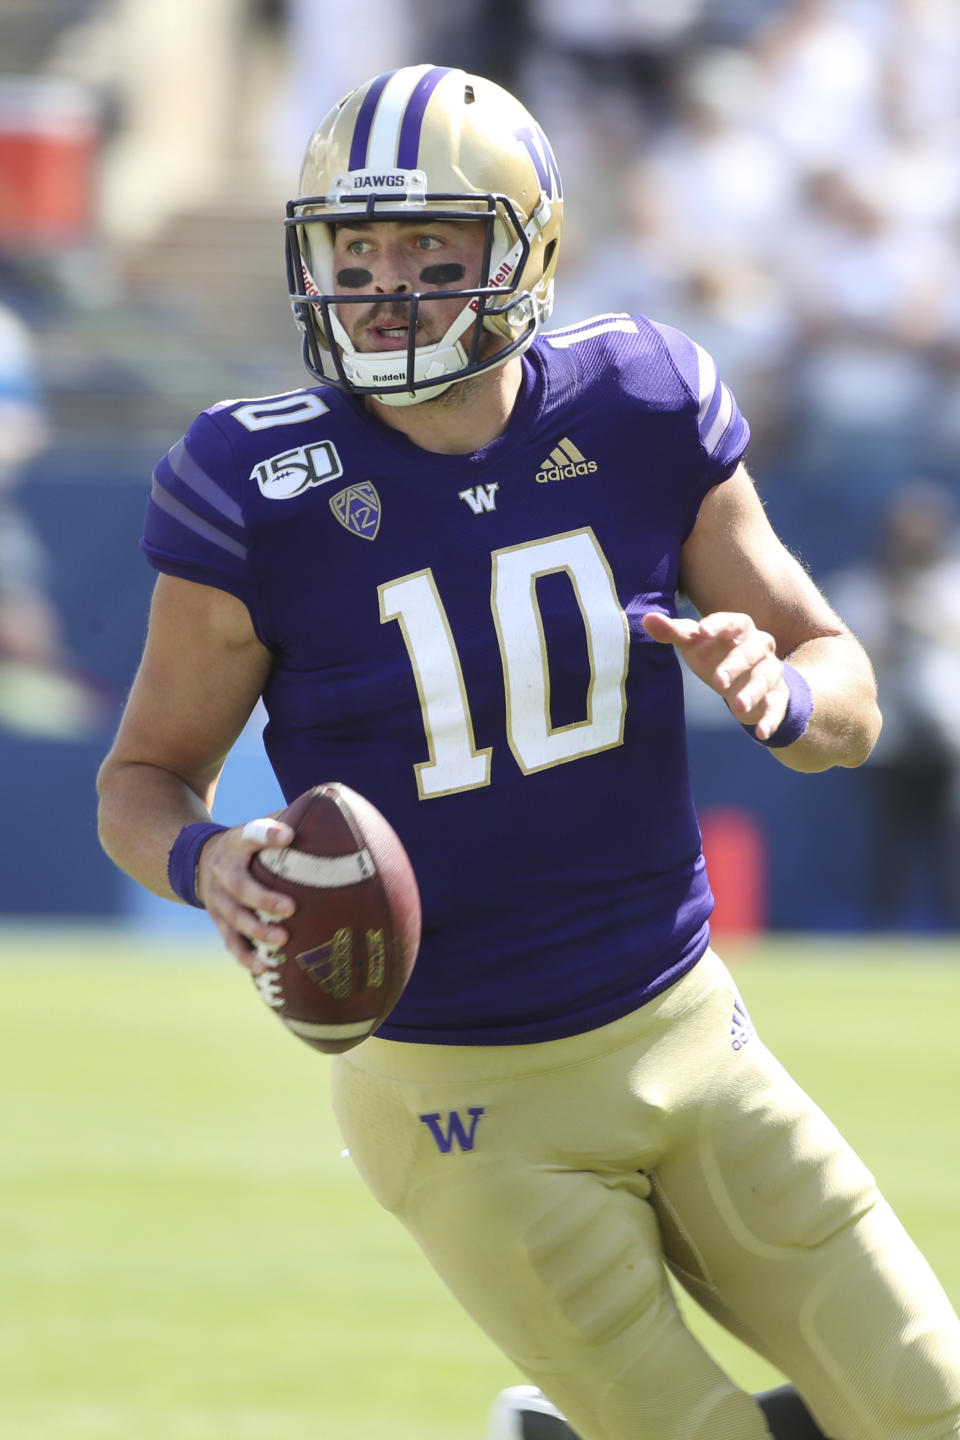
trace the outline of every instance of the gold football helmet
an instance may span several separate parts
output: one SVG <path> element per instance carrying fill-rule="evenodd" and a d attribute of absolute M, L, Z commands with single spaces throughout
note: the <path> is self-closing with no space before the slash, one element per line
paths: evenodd
<path fill-rule="evenodd" d="M 324 118 L 309 141 L 300 178 L 301 197 L 287 203 L 286 248 L 289 297 L 303 337 L 303 361 L 317 379 L 359 394 L 373 394 L 392 406 L 414 404 L 437 395 L 456 382 L 496 366 L 527 347 L 552 309 L 553 281 L 562 222 L 562 185 L 550 144 L 534 119 L 514 97 L 493 82 L 453 69 L 422 64 L 382 74 L 351 92 Z M 483 222 L 487 226 L 482 271 L 477 287 L 393 293 L 390 300 L 411 306 L 407 349 L 362 354 L 353 347 L 339 312 L 342 305 L 382 303 L 383 293 L 334 293 L 333 234 L 337 221 L 414 221 L 426 211 L 435 219 Z M 463 296 L 463 307 L 438 343 L 416 347 L 416 324 L 421 305 Z M 506 342 L 492 348 L 485 331 Z"/>

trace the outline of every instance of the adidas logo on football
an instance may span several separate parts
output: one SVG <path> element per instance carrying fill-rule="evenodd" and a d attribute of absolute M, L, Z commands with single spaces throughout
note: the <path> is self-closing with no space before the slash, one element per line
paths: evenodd
<path fill-rule="evenodd" d="M 543 483 L 590 474 L 596 471 L 598 467 L 597 462 L 588 460 L 568 437 L 564 437 L 559 444 L 544 461 L 536 477 L 537 483 Z"/>

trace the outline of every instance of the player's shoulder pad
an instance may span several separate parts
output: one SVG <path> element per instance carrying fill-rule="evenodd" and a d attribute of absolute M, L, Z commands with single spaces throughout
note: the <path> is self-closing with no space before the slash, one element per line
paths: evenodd
<path fill-rule="evenodd" d="M 574 364 L 578 373 L 580 389 L 596 386 L 608 394 L 616 392 L 623 398 L 634 398 L 660 409 L 679 409 L 689 405 L 691 397 L 687 368 L 677 367 L 663 331 L 644 316 L 616 312 L 596 315 L 571 325 L 542 333 L 541 344 L 547 366 L 559 368 L 565 360 Z"/>
<path fill-rule="evenodd" d="M 188 449 L 202 443 L 203 430 L 215 430 L 221 445 L 229 449 L 241 486 L 254 485 L 269 499 L 288 499 L 311 486 L 337 478 L 343 469 L 334 436 L 342 439 L 357 422 L 343 395 L 334 388 L 325 386 L 312 389 L 300 388 L 279 394 L 222 401 L 201 414 L 187 438 Z"/>
<path fill-rule="evenodd" d="M 301 388 L 283 394 L 222 401 L 199 414 L 185 434 L 162 458 L 155 469 L 142 542 L 151 562 L 170 572 L 223 585 L 248 600 L 247 571 L 250 537 L 258 524 L 263 500 L 290 499 L 343 473 L 337 446 L 328 438 L 332 406 L 316 391 Z M 324 393 L 332 402 L 341 397 L 323 386 Z"/>
<path fill-rule="evenodd" d="M 730 389 L 721 380 L 715 360 L 704 348 L 675 327 L 644 317 L 623 312 L 598 315 L 561 329 L 545 332 L 541 336 L 548 365 L 551 350 L 575 358 L 582 388 L 601 387 L 605 395 L 616 393 L 621 399 L 637 401 L 646 409 L 687 412 L 696 425 L 698 443 L 709 459 L 742 453 L 750 434 Z"/>
<path fill-rule="evenodd" d="M 699 441 L 708 458 L 719 460 L 740 457 L 749 441 L 749 427 L 738 406 L 734 395 L 721 378 L 717 364 L 712 355 L 694 340 L 674 327 L 658 321 L 646 320 L 645 323 L 660 342 L 664 356 L 682 382 L 696 408 Z"/>
<path fill-rule="evenodd" d="M 633 316 L 625 312 L 611 312 L 591 316 L 572 324 L 540 332 L 539 341 L 554 351 L 574 352 L 578 354 L 615 354 L 625 347 L 624 337 L 633 337 L 634 343 L 641 332 L 641 326 L 645 323 L 642 317 Z"/>
<path fill-rule="evenodd" d="M 317 439 L 316 423 L 328 418 L 331 407 L 318 391 L 301 388 L 280 394 L 220 401 L 199 414 L 185 433 L 160 461 L 155 473 L 155 485 L 187 501 L 191 492 L 220 512 L 236 518 L 249 482 L 255 478 L 258 465 L 298 451 L 298 447 Z M 328 400 L 337 395 L 323 387 Z"/>
<path fill-rule="evenodd" d="M 319 387 L 312 389 L 300 387 L 283 393 L 224 400 L 208 408 L 203 414 L 212 418 L 225 433 L 241 436 L 259 435 L 274 430 L 285 430 L 329 415 L 339 395 L 332 387 Z"/>
<path fill-rule="evenodd" d="M 643 315 L 614 312 L 594 316 L 563 328 L 542 332 L 541 341 L 552 352 L 562 351 L 576 358 L 581 372 L 589 378 L 596 374 L 607 380 L 611 372 L 619 372 L 632 377 L 634 385 L 662 390 L 665 377 L 678 379 L 685 394 L 697 394 L 699 357 L 707 354 L 678 330 L 651 320 Z"/>

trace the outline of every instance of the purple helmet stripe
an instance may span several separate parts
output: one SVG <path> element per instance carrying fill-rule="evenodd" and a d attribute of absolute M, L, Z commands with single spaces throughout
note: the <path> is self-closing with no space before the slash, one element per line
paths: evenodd
<path fill-rule="evenodd" d="M 348 169 L 352 171 L 365 168 L 369 142 L 374 116 L 382 93 L 395 71 L 391 71 L 378 76 L 371 82 L 358 114 L 352 141 L 348 165 Z"/>
<path fill-rule="evenodd" d="M 426 106 L 434 90 L 444 76 L 451 73 L 449 67 L 434 67 L 423 76 L 414 89 L 403 118 L 398 145 L 397 166 L 401 169 L 417 169 L 420 135 Z"/>

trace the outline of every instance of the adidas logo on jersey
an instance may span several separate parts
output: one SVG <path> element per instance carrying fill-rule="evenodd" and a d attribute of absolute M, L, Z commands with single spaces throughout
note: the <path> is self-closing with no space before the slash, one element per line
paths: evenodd
<path fill-rule="evenodd" d="M 559 444 L 544 461 L 536 477 L 537 483 L 545 483 L 562 479 L 585 475 L 595 472 L 598 468 L 597 462 L 588 460 L 568 437 L 564 437 Z"/>

